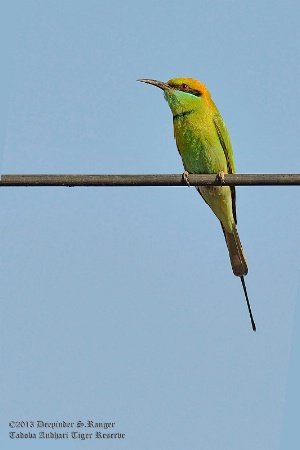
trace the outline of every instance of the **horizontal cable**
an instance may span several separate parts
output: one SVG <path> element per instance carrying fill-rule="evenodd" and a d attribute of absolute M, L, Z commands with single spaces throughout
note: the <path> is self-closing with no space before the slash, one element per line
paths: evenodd
<path fill-rule="evenodd" d="M 68 187 L 77 186 L 187 186 L 182 174 L 169 174 L 125 175 L 66 175 L 62 174 L 58 175 L 45 174 L 31 175 L 17 175 L 12 174 L 8 175 L 2 175 L 0 181 L 0 186 L 70 186 Z M 188 178 L 190 186 L 201 185 L 234 185 L 239 186 L 290 185 L 300 185 L 300 174 L 225 174 L 223 182 L 218 175 L 212 174 L 201 174 L 194 175 L 190 174 Z"/>

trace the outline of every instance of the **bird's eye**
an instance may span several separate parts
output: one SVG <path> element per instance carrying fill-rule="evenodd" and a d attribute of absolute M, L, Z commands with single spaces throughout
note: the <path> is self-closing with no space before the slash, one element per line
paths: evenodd
<path fill-rule="evenodd" d="M 189 87 L 187 84 L 183 83 L 182 83 L 180 87 L 180 90 L 183 91 L 188 91 Z"/>

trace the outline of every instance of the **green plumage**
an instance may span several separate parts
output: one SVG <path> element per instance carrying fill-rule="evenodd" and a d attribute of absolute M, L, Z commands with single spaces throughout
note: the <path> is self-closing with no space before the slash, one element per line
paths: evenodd
<path fill-rule="evenodd" d="M 181 156 L 185 171 L 191 174 L 220 174 L 235 173 L 233 153 L 230 137 L 225 124 L 205 85 L 191 78 L 173 78 L 166 83 L 154 80 L 139 80 L 161 88 L 173 114 L 174 134 L 178 150 Z M 233 273 L 241 278 L 251 320 L 253 330 L 256 330 L 255 324 L 252 315 L 245 284 L 244 277 L 248 271 L 247 263 L 238 234 L 236 227 L 236 202 L 235 187 L 223 186 L 196 186 L 197 190 L 220 221 L 229 253 Z"/>

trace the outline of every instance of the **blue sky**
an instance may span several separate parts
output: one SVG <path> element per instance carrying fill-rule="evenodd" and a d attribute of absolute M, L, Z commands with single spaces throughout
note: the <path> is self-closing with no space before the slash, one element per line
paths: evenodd
<path fill-rule="evenodd" d="M 237 187 L 238 228 L 250 269 L 246 281 L 258 332 L 252 332 L 240 282 L 232 274 L 224 240 L 218 221 L 193 188 L 63 188 L 1 188 L 1 271 L 1 439 L 6 449 L 31 448 L 80 449 L 87 444 L 69 439 L 63 442 L 19 441 L 8 439 L 9 421 L 19 420 L 116 422 L 116 431 L 127 434 L 124 441 L 89 441 L 88 448 L 190 450 L 200 449 L 244 450 L 287 449 L 287 439 L 297 435 L 292 423 L 296 408 L 299 341 L 299 314 L 294 314 L 300 299 L 299 187 Z M 297 1 L 254 2 L 246 1 L 127 2 L 86 0 L 25 1 L 2 6 L 2 63 L 0 144 L 2 173 L 102 173 L 183 173 L 173 136 L 171 114 L 160 90 L 135 82 L 139 78 L 153 78 L 165 81 L 175 76 L 191 76 L 207 84 L 231 134 L 238 173 L 299 173 L 299 10 Z"/>

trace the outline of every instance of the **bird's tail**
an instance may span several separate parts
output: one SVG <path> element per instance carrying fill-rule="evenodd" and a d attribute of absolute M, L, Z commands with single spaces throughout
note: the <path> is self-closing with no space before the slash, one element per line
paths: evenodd
<path fill-rule="evenodd" d="M 239 236 L 235 225 L 234 225 L 232 234 L 228 232 L 221 223 L 222 228 L 225 238 L 227 246 L 234 275 L 242 277 L 248 274 L 248 268 L 245 255 L 243 250 Z"/>
<path fill-rule="evenodd" d="M 248 273 L 248 269 L 246 259 L 237 230 L 235 225 L 234 225 L 232 234 L 225 229 L 221 223 L 222 228 L 225 238 L 229 253 L 233 274 L 240 277 L 243 288 L 252 326 L 253 331 L 256 331 L 256 326 L 253 317 L 251 309 L 247 291 L 245 282 L 244 277 Z"/>

